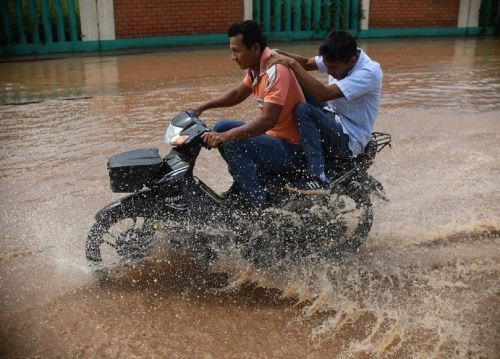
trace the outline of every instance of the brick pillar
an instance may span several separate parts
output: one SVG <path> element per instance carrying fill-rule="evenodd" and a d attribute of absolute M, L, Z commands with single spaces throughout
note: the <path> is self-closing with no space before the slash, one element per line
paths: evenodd
<path fill-rule="evenodd" d="M 376 28 L 408 28 L 431 27 L 441 28 L 457 26 L 460 2 L 462 0 L 421 0 L 417 1 L 399 0 L 370 0 L 370 7 L 369 26 L 371 29 Z"/>
<path fill-rule="evenodd" d="M 185 35 L 196 35 L 225 34 L 232 23 L 242 20 L 248 14 L 244 14 L 245 0 L 127 0 L 114 0 L 114 15 L 116 39 L 129 38 L 154 37 Z"/>

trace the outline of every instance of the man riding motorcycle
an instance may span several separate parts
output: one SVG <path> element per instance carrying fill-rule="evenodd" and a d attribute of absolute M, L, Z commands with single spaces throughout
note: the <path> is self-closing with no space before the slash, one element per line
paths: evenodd
<path fill-rule="evenodd" d="M 222 120 L 217 122 L 212 131 L 203 135 L 204 142 L 211 148 L 219 148 L 221 154 L 227 163 L 229 171 L 245 195 L 256 205 L 264 205 L 268 198 L 258 174 L 258 170 L 267 170 L 277 173 L 287 172 L 299 165 L 303 156 L 296 124 L 293 118 L 293 111 L 296 106 L 305 101 L 301 88 L 291 70 L 280 64 L 275 65 L 266 69 L 265 64 L 272 53 L 260 28 L 256 22 L 249 20 L 232 25 L 228 32 L 232 57 L 241 69 L 246 69 L 247 73 L 242 83 L 232 90 L 218 97 L 191 108 L 192 112 L 198 116 L 207 109 L 219 107 L 229 107 L 241 103 L 253 92 L 261 112 L 260 116 L 246 123 L 233 120 Z"/>
<path fill-rule="evenodd" d="M 156 232 L 162 232 L 162 238 L 175 247 L 187 246 L 196 250 L 204 260 L 210 262 L 215 258 L 212 243 L 232 244 L 241 251 L 242 257 L 258 265 L 267 265 L 286 258 L 297 260 L 306 257 L 330 258 L 346 251 L 356 250 L 367 237 L 373 223 L 373 213 L 370 194 L 382 190 L 382 184 L 367 173 L 377 153 L 390 144 L 390 134 L 375 133 L 362 153 L 355 157 L 328 162 L 328 174 L 332 181 L 327 195 L 303 197 L 282 189 L 304 180 L 302 155 L 293 110 L 305 105 L 300 86 L 291 70 L 280 64 L 266 68 L 265 62 L 272 54 L 256 22 L 246 21 L 232 26 L 228 33 L 233 58 L 242 69 L 249 69 L 241 84 L 231 91 L 175 116 L 171 121 L 165 134 L 165 142 L 173 146 L 165 156 L 161 157 L 157 148 L 142 148 L 116 154 L 107 160 L 112 192 L 129 194 L 99 210 L 86 241 L 86 256 L 97 275 L 104 279 L 109 270 L 123 262 L 134 261 L 148 256 L 157 240 Z M 221 197 L 194 174 L 194 167 L 204 143 L 210 147 L 217 147 L 228 164 L 229 170 L 242 190 L 257 206 L 271 204 L 279 209 L 269 208 L 264 216 L 257 210 L 257 216 L 240 216 L 240 200 L 234 207 L 232 199 L 240 199 L 242 195 Z M 236 105 L 248 97 L 253 92 L 262 111 L 257 119 L 245 123 L 227 120 L 218 121 L 211 132 L 198 115 L 210 108 Z M 226 229 L 221 239 L 196 235 L 197 230 L 208 228 Z M 175 236 L 180 229 L 195 230 L 195 235 L 182 238 Z"/>

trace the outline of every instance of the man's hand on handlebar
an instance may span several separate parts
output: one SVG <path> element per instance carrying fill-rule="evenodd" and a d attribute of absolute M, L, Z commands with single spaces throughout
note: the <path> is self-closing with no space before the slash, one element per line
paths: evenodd
<path fill-rule="evenodd" d="M 219 147 L 222 143 L 227 141 L 228 139 L 225 133 L 224 132 L 220 133 L 219 133 L 211 131 L 210 132 L 206 132 L 202 134 L 202 138 L 209 148 L 215 148 Z"/>
<path fill-rule="evenodd" d="M 188 112 L 192 112 L 195 115 L 199 117 L 203 112 L 204 110 L 200 107 L 202 106 L 194 106 L 187 109 Z"/>

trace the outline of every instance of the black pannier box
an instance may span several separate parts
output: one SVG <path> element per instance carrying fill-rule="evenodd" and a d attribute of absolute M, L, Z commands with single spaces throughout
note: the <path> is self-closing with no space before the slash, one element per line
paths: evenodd
<path fill-rule="evenodd" d="M 108 169 L 110 178 L 111 190 L 118 193 L 139 191 L 145 187 L 150 187 L 153 183 L 159 179 L 162 173 L 163 164 L 157 148 L 149 148 L 145 149 L 139 149 L 125 152 L 113 155 L 108 161 Z"/>

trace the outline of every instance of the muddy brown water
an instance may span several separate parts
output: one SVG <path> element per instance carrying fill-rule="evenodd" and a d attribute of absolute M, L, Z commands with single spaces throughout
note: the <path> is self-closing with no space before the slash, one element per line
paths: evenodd
<path fill-rule="evenodd" d="M 0 63 L 0 357 L 42 357 L 127 358 L 140 357 L 197 358 L 499 358 L 500 348 L 500 264 L 500 38 L 365 41 L 359 45 L 382 64 L 385 73 L 382 109 L 375 129 L 393 134 L 393 148 L 380 153 L 371 172 L 384 183 L 390 202 L 375 201 L 374 228 L 359 253 L 339 262 L 301 265 L 265 271 L 256 269 L 237 258 L 228 257 L 217 265 L 220 273 L 206 273 L 196 261 L 174 257 L 153 258 L 103 286 L 98 284 L 89 270 L 84 255 L 85 238 L 96 211 L 120 196 L 110 192 L 105 160 L 112 154 L 134 148 L 159 147 L 163 155 L 169 150 L 162 142 L 164 129 L 172 116 L 189 106 L 228 90 L 240 81 L 243 73 L 231 62 L 227 48 L 181 49 L 143 54 L 73 57 L 43 61 Z M 218 191 L 224 191 L 232 181 L 216 151 L 204 151 L 198 160 L 196 174 Z M 251 119 L 258 112 L 251 99 L 233 109 L 213 109 L 202 116 L 212 125 L 217 118 Z M 319 43 L 278 43 L 277 47 L 312 56 Z"/>

